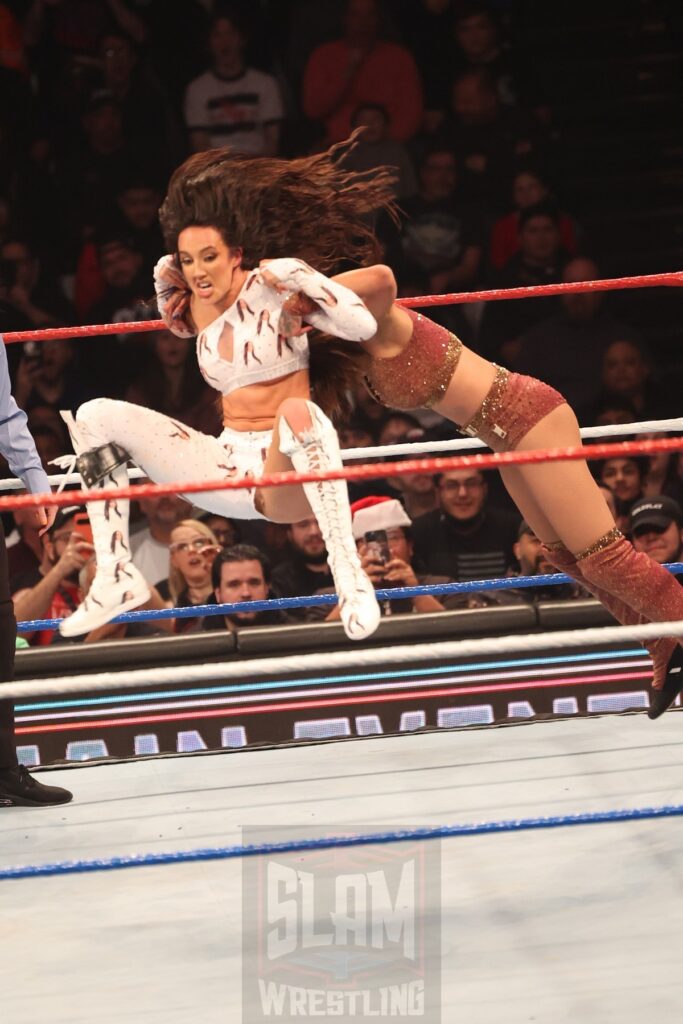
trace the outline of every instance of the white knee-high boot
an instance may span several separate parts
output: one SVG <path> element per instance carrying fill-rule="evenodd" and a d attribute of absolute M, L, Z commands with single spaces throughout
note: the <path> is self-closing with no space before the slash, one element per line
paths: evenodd
<path fill-rule="evenodd" d="M 67 637 L 82 635 L 106 623 L 119 614 L 134 609 L 149 599 L 150 591 L 146 582 L 131 560 L 129 535 L 129 502 L 127 498 L 87 503 L 87 509 L 93 535 L 97 568 L 89 593 L 74 613 L 60 623 L 60 635 Z M 109 445 L 93 445 L 88 435 L 87 426 L 81 424 L 68 413 L 61 413 L 70 433 L 74 449 L 78 457 L 77 464 L 84 485 L 99 488 L 125 487 L 128 483 L 127 463 L 111 457 Z M 92 456 L 88 461 L 94 466 L 93 475 L 84 469 L 83 456 Z"/>
<path fill-rule="evenodd" d="M 352 532 L 352 520 L 346 484 L 343 480 L 303 483 L 303 490 L 317 520 L 327 548 L 329 564 L 339 598 L 341 619 L 347 634 L 351 639 L 363 639 L 375 631 L 380 620 L 380 611 L 372 583 L 362 568 Z M 319 407 L 311 402 L 306 402 L 313 426 L 299 439 L 285 418 L 281 417 L 279 427 L 280 451 L 289 457 L 296 471 L 305 473 L 342 468 L 342 462 L 337 434 L 332 424 Z"/>

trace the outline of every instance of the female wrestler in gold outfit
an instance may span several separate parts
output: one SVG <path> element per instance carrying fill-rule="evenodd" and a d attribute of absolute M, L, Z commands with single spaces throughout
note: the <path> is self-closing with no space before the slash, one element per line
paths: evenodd
<path fill-rule="evenodd" d="M 460 426 L 463 433 L 481 438 L 495 452 L 581 445 L 577 417 L 559 392 L 534 378 L 507 371 L 476 354 L 446 330 L 422 315 L 395 305 L 395 282 L 390 268 L 379 266 L 348 272 L 335 279 L 360 295 L 378 322 L 378 333 L 364 345 L 370 357 L 365 376 L 369 390 L 381 403 L 394 408 L 430 407 Z M 505 485 L 524 518 L 544 544 L 548 560 L 592 592 L 622 624 L 683 619 L 683 589 L 672 575 L 643 553 L 638 553 L 618 529 L 605 501 L 584 460 L 500 467 Z M 651 718 L 660 716 L 683 688 L 683 648 L 676 639 L 667 637 L 647 643 L 654 666 Z"/>

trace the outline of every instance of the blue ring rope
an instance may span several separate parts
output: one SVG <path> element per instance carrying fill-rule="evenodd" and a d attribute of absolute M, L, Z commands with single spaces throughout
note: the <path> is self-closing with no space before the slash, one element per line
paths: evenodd
<path fill-rule="evenodd" d="M 240 612 L 259 612 L 337 604 L 337 595 L 333 593 L 225 604 L 198 605 L 189 607 L 127 612 L 111 620 L 112 624 L 233 614 Z M 568 576 L 561 573 L 530 576 L 509 577 L 377 590 L 376 595 L 379 601 L 393 601 L 429 595 L 442 596 L 484 591 L 560 585 L 574 581 Z M 61 619 L 38 619 L 19 622 L 16 630 L 21 633 L 57 629 Z M 663 566 L 673 573 L 683 573 L 683 563 L 671 563 Z"/>
<path fill-rule="evenodd" d="M 139 867 L 221 860 L 301 851 L 480 835 L 510 833 L 582 825 L 591 825 L 630 821 L 640 821 L 683 816 L 683 804 L 629 809 L 579 813 L 574 815 L 553 816 L 390 831 L 386 832 L 285 841 L 278 843 L 267 843 L 117 857 L 101 860 L 66 861 L 49 864 L 14 867 L 0 870 L 0 881 L 17 879 L 90 873 Z"/>

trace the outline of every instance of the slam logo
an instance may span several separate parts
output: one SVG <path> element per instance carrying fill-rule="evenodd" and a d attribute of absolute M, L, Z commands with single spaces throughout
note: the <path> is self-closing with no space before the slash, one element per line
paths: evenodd
<path fill-rule="evenodd" d="M 433 1013 L 428 1015 L 428 1003 L 438 1000 L 438 952 L 425 929 L 425 899 L 428 887 L 432 911 L 441 904 L 432 898 L 438 891 L 438 849 L 430 844 L 408 843 L 394 846 L 359 847 L 270 856 L 252 866 L 244 861 L 244 1019 L 250 1021 L 299 1019 L 306 1016 L 333 1017 L 336 1021 L 361 1017 L 437 1020 Z M 432 916 L 430 927 L 439 933 Z M 433 991 L 433 999 L 427 1000 L 428 988 Z"/>

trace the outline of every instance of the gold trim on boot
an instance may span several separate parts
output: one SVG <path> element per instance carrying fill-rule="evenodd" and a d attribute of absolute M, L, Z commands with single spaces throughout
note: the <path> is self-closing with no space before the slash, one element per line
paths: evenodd
<path fill-rule="evenodd" d="M 615 542 L 624 538 L 623 533 L 616 526 L 609 531 L 575 556 L 576 561 L 582 560 L 603 550 Z"/>

